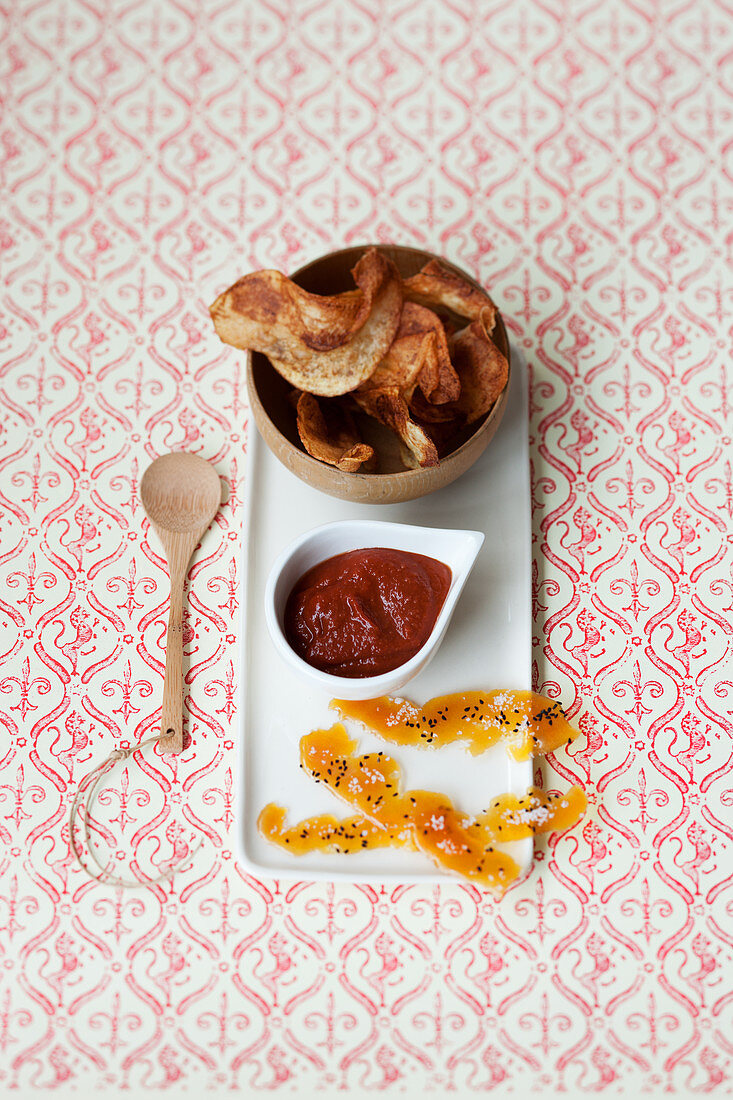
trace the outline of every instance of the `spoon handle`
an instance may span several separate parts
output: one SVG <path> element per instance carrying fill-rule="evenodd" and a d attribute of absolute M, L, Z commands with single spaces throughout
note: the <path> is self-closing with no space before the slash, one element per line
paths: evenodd
<path fill-rule="evenodd" d="M 183 751 L 183 589 L 186 571 L 191 551 L 190 543 L 174 536 L 168 547 L 168 554 L 171 585 L 170 606 L 166 642 L 166 661 L 162 703 L 160 747 L 163 752 L 177 754 Z"/>

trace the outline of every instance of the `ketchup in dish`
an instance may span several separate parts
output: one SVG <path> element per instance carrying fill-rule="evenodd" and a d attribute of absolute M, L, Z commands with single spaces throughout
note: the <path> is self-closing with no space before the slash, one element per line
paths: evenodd
<path fill-rule="evenodd" d="M 365 548 L 340 554 L 323 561 L 306 572 L 295 585 L 286 603 L 284 625 L 286 637 L 293 650 L 310 665 L 333 675 L 352 678 L 375 676 L 395 669 L 413 657 L 428 639 L 450 588 L 452 574 L 448 565 L 427 556 L 388 548 Z"/>

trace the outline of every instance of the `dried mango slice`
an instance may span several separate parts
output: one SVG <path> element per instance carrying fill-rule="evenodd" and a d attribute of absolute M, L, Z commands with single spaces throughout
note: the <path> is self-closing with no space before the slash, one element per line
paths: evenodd
<path fill-rule="evenodd" d="M 383 753 L 356 755 L 357 742 L 350 738 L 342 724 L 337 723 L 331 729 L 314 731 L 301 738 L 300 747 L 301 765 L 316 782 L 323 783 L 353 809 L 360 811 L 373 822 L 387 830 L 401 831 L 410 826 L 415 847 L 430 857 L 436 865 L 500 893 L 519 875 L 519 867 L 507 854 L 484 842 L 481 832 L 470 832 L 466 827 L 467 817 L 456 810 L 446 795 L 418 790 L 401 791 L 401 768 L 394 759 Z"/>
<path fill-rule="evenodd" d="M 264 838 L 298 855 L 313 851 L 349 853 L 365 849 L 412 846 L 411 829 L 405 828 L 386 829 L 360 814 L 340 819 L 328 814 L 319 815 L 304 819 L 294 826 L 286 827 L 286 809 L 274 803 L 270 803 L 263 808 L 258 819 L 258 829 Z"/>
<path fill-rule="evenodd" d="M 549 792 L 537 787 L 530 787 L 525 795 L 521 797 L 511 793 L 502 794 L 493 800 L 490 808 L 475 817 L 475 826 L 487 840 L 491 838 L 501 843 L 518 840 L 538 834 L 565 830 L 573 826 L 583 815 L 587 807 L 587 797 L 580 786 L 573 786 L 567 793 Z"/>
<path fill-rule="evenodd" d="M 575 739 L 580 732 L 569 725 L 560 702 L 528 691 L 493 690 L 486 692 L 473 691 L 436 697 L 421 707 L 405 699 L 384 697 L 363 701 L 332 700 L 330 706 L 343 718 L 358 721 L 389 742 L 397 744 L 441 746 L 458 740 L 475 756 L 500 741 L 505 744 L 508 752 L 519 762 L 532 756 L 546 754 Z"/>

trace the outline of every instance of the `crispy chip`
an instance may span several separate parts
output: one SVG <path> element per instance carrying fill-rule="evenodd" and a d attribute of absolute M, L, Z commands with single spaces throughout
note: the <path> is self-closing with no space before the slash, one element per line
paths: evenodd
<path fill-rule="evenodd" d="M 414 355 L 419 363 L 417 374 L 417 384 L 429 403 L 438 404 L 455 400 L 460 392 L 460 382 L 451 361 L 446 333 L 442 321 L 432 310 L 418 304 L 406 302 L 403 306 L 398 332 L 385 358 L 375 373 L 379 377 L 386 365 L 393 365 L 396 359 L 398 372 L 400 364 Z M 378 383 L 373 375 L 367 384 Z M 408 400 L 411 395 L 402 390 L 403 394 Z"/>
<path fill-rule="evenodd" d="M 328 402 L 319 405 L 314 397 L 336 397 L 351 393 L 357 407 L 398 435 L 405 466 L 434 466 L 455 444 L 457 434 L 489 412 L 507 383 L 508 363 L 491 339 L 497 311 L 489 296 L 447 265 L 434 259 L 403 283 L 393 262 L 375 248 L 365 251 L 351 272 L 358 289 L 330 296 L 312 295 L 276 271 L 258 271 L 239 280 L 213 303 L 210 313 L 222 341 L 266 354 L 276 370 L 296 388 L 290 399 L 297 409 L 299 435 L 308 454 L 349 473 L 374 464 L 374 450 L 360 438 L 347 409 Z M 458 316 L 472 323 L 456 332 Z"/>
<path fill-rule="evenodd" d="M 464 421 L 454 419 L 446 423 L 429 423 L 423 422 L 413 414 L 410 419 L 418 426 L 431 442 L 435 448 L 440 461 L 454 449 L 455 440 L 464 425 Z M 400 442 L 399 453 L 402 464 L 405 469 L 413 469 L 418 468 L 420 464 L 417 458 L 401 439 Z"/>
<path fill-rule="evenodd" d="M 454 336 L 451 347 L 452 359 L 460 378 L 461 388 L 460 396 L 453 406 L 457 414 L 464 416 L 466 425 L 472 423 L 486 414 L 493 406 L 506 386 L 508 378 L 508 361 L 491 339 L 487 327 L 488 317 L 482 312 L 479 318 Z"/>
<path fill-rule="evenodd" d="M 395 432 L 422 466 L 436 465 L 438 461 L 436 448 L 424 430 L 411 418 L 408 403 L 419 387 L 422 392 L 445 401 L 460 392 L 460 383 L 449 357 L 447 341 L 439 317 L 424 307 L 407 302 L 403 308 L 399 330 L 386 355 L 372 376 L 354 392 L 353 397 L 363 410 Z"/>
<path fill-rule="evenodd" d="M 422 427 L 432 440 L 437 450 L 438 455 L 441 460 L 456 449 L 457 441 L 460 434 L 466 426 L 465 418 L 458 417 L 448 421 L 428 424 L 420 423 Z M 460 437 L 465 440 L 465 435 Z"/>
<path fill-rule="evenodd" d="M 460 382 L 451 362 L 447 338 L 440 318 L 431 310 L 413 303 L 404 303 L 402 310 L 399 327 L 391 346 L 373 374 L 361 386 L 359 390 L 396 388 L 408 401 L 418 385 L 430 402 L 451 401 L 460 394 Z"/>
<path fill-rule="evenodd" d="M 354 395 L 358 403 L 363 410 L 396 433 L 416 458 L 419 465 L 425 467 L 438 465 L 438 453 L 435 445 L 423 428 L 411 418 L 407 403 L 396 388 L 369 391 Z"/>
<path fill-rule="evenodd" d="M 488 311 L 486 322 L 487 332 L 492 333 L 495 324 L 496 308 L 490 297 L 484 292 L 479 290 L 451 269 L 436 260 L 432 260 L 415 275 L 404 281 L 404 297 L 406 301 L 414 302 L 430 307 L 444 307 L 461 316 L 471 320 L 476 320 L 484 310 Z"/>
<path fill-rule="evenodd" d="M 508 362 L 487 333 L 483 315 L 449 340 L 454 364 L 457 369 L 462 391 L 457 400 L 438 405 L 429 403 L 419 389 L 415 390 L 409 402 L 411 417 L 429 436 L 436 447 L 440 459 L 453 449 L 456 437 L 466 426 L 475 422 L 489 412 L 504 389 L 508 378 Z"/>
<path fill-rule="evenodd" d="M 373 460 L 374 454 L 372 447 L 360 441 L 353 419 L 347 410 L 333 401 L 321 405 L 315 397 L 308 393 L 300 393 L 297 404 L 297 429 L 306 452 L 315 458 L 348 473 L 356 472 L 360 466 Z"/>
<path fill-rule="evenodd" d="M 399 455 L 402 466 L 405 470 L 410 470 L 419 468 L 419 463 L 415 455 L 406 445 L 401 439 L 399 442 Z M 431 438 L 431 433 L 426 430 L 426 434 Z"/>
<path fill-rule="evenodd" d="M 385 355 L 398 329 L 402 302 L 401 279 L 394 264 L 373 247 L 363 255 L 351 272 L 359 290 L 331 296 L 310 294 L 277 271 L 259 271 L 243 277 L 215 300 L 210 310 L 215 329 L 222 341 L 242 349 L 250 349 L 266 354 L 277 371 L 298 388 L 323 396 L 336 396 L 350 391 L 369 378 Z"/>
<path fill-rule="evenodd" d="M 418 421 L 430 424 L 439 424 L 456 420 L 457 414 L 454 402 L 435 404 L 428 401 L 420 389 L 416 389 L 409 401 L 410 411 Z"/>

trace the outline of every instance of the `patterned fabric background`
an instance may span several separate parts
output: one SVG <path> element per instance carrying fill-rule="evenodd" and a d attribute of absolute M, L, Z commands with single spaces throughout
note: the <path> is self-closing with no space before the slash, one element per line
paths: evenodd
<path fill-rule="evenodd" d="M 733 212 L 733 10 L 710 0 L 350 0 L 16 0 L 5 4 L 1 36 L 0 619 L 2 634 L 0 781 L 0 1087 L 29 1092 L 253 1090 L 543 1095 L 727 1095 L 733 1078 L 731 840 L 733 513 L 730 382 Z M 261 266 L 290 270 L 331 248 L 370 240 L 419 244 L 465 266 L 491 288 L 531 369 L 536 685 L 569 706 L 584 735 L 543 767 L 545 785 L 585 784 L 591 812 L 573 831 L 537 845 L 534 874 L 498 902 L 460 883 L 392 889 L 253 881 L 232 859 L 232 772 L 236 731 L 238 577 L 248 416 L 241 356 L 217 341 L 205 306 L 240 273 Z M 145 874 L 205 845 L 167 886 L 125 893 L 90 882 L 71 860 L 66 818 L 76 782 L 111 749 L 155 732 L 162 679 L 168 573 L 136 499 L 137 478 L 154 455 L 185 447 L 215 461 L 230 495 L 190 574 L 187 692 L 194 746 L 180 758 L 150 756 L 105 792 L 109 843 Z"/>

